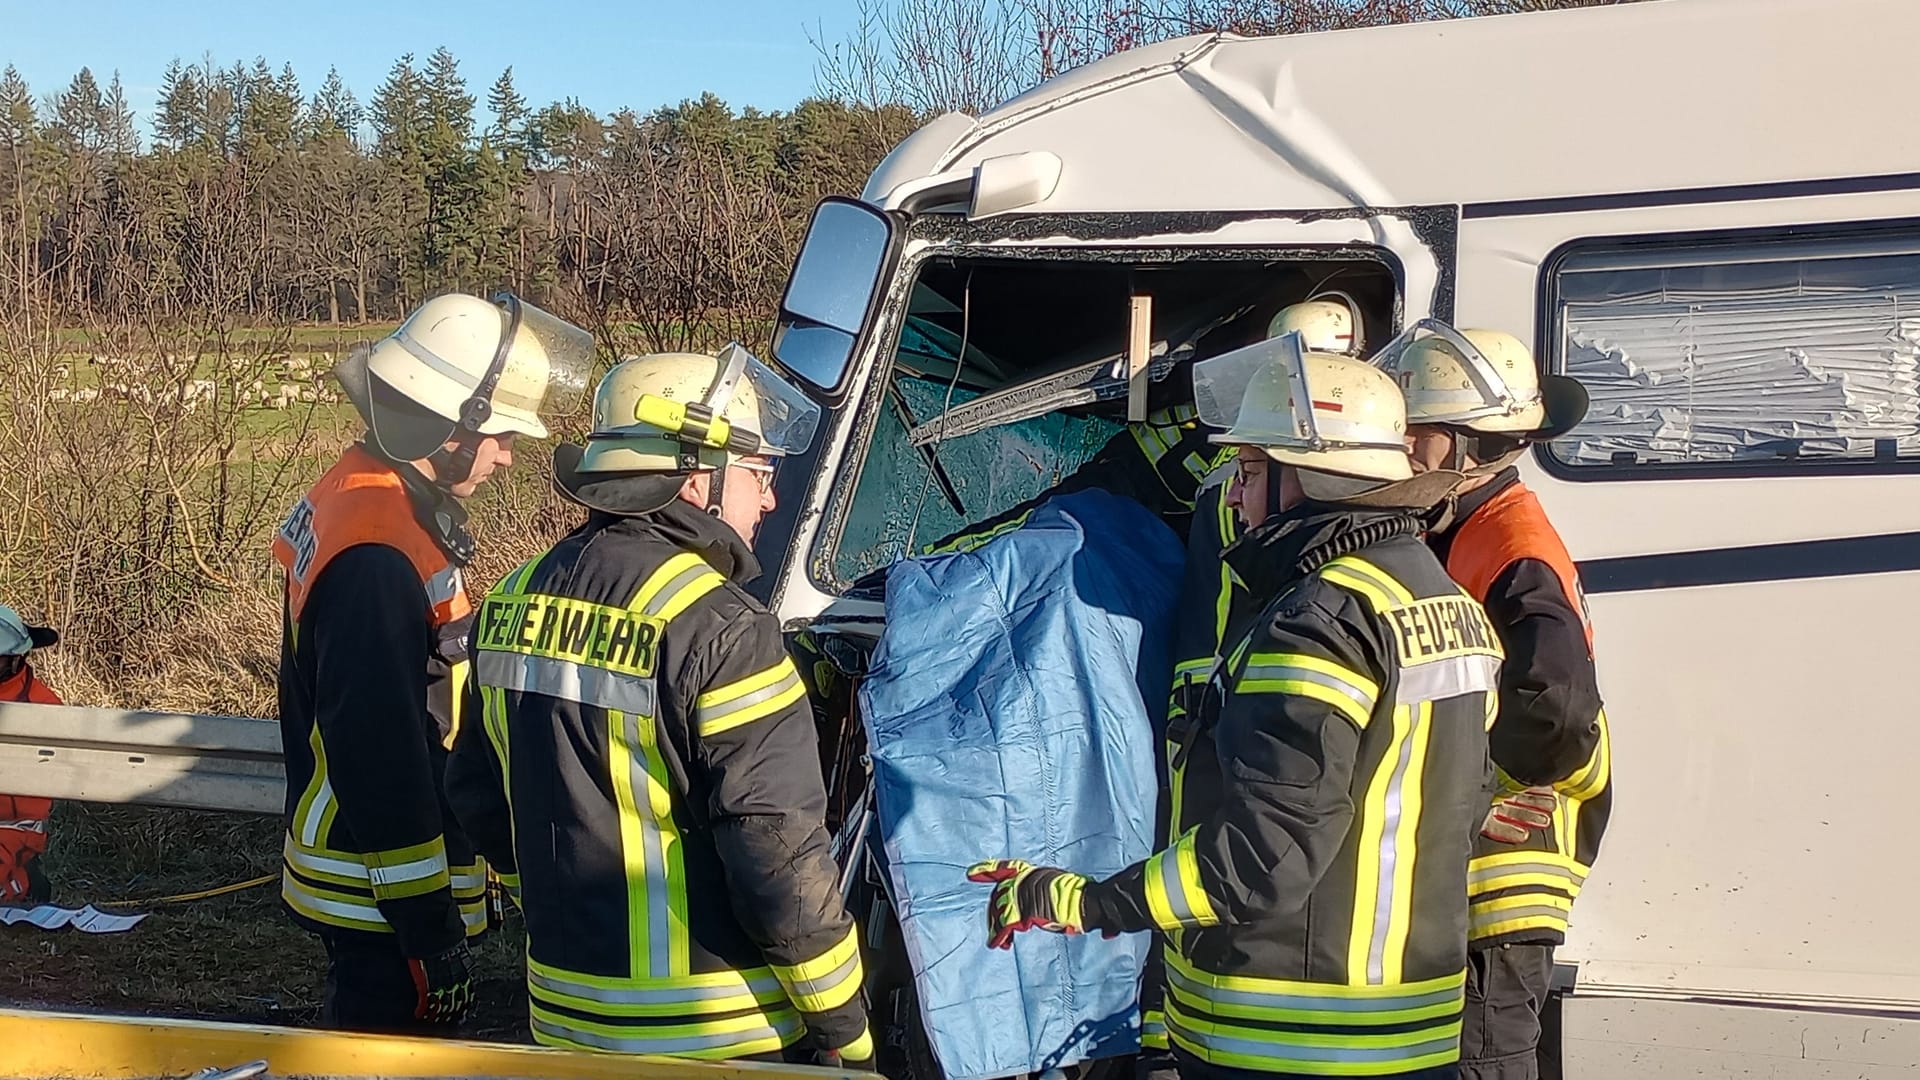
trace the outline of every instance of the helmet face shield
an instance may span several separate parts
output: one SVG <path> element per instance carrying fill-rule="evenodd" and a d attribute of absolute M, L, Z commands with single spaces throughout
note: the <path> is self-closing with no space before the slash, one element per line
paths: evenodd
<path fill-rule="evenodd" d="M 1301 332 L 1293 331 L 1196 364 L 1193 370 L 1196 409 L 1202 423 L 1224 430 L 1211 438 L 1213 442 L 1230 444 L 1310 446 L 1320 439 L 1304 366 L 1304 340 Z"/>
<path fill-rule="evenodd" d="M 1371 362 L 1392 377 L 1407 396 L 1410 421 L 1417 423 L 1462 423 L 1487 417 L 1512 415 L 1539 403 L 1538 390 L 1525 399 L 1518 397 L 1485 354 L 1462 334 L 1436 319 L 1421 319 L 1405 329 L 1375 356 Z M 1454 366 L 1466 377 L 1466 384 L 1436 385 L 1428 373 Z"/>
<path fill-rule="evenodd" d="M 704 402 L 716 415 L 726 415 L 743 382 L 750 388 L 750 393 L 757 405 L 758 423 L 744 416 L 735 422 L 738 427 L 754 426 L 761 445 L 760 454 L 776 456 L 800 455 L 810 447 L 817 430 L 821 413 L 819 406 L 792 384 L 765 365 L 738 343 L 731 343 L 720 353 L 715 382 Z"/>
<path fill-rule="evenodd" d="M 502 306 L 502 383 L 514 381 L 517 374 L 528 384 L 543 378 L 544 386 L 535 411 L 544 416 L 564 415 L 580 407 L 593 375 L 595 349 L 592 334 L 507 292 L 495 297 L 495 303 Z M 514 308 L 518 309 L 518 326 L 514 327 Z M 544 361 L 544 374 L 534 370 Z"/>

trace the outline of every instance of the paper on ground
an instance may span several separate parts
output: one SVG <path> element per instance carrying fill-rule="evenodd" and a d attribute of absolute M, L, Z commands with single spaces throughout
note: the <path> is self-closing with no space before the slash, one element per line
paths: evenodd
<path fill-rule="evenodd" d="M 10 926 L 24 922 L 48 930 L 56 930 L 69 926 L 86 933 L 102 934 L 123 932 L 130 929 L 146 918 L 147 914 L 115 915 L 102 912 L 90 904 L 78 910 L 45 904 L 31 909 L 19 907 L 0 907 L 0 921 Z"/>

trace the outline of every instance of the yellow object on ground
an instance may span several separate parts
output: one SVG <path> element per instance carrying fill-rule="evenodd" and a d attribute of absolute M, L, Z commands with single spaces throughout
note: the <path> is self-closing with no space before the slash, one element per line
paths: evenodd
<path fill-rule="evenodd" d="M 152 1018 L 95 1016 L 0 1009 L 0 1078 L 72 1078 L 90 1080 L 190 1076 L 204 1069 L 228 1069 L 261 1059 L 269 1063 L 268 1076 L 389 1077 L 403 1078 L 506 1077 L 594 1080 L 639 1077 L 678 1080 L 854 1080 L 859 1075 L 838 1070 L 759 1063 L 708 1063 L 668 1058 L 589 1053 L 535 1047 Z"/>

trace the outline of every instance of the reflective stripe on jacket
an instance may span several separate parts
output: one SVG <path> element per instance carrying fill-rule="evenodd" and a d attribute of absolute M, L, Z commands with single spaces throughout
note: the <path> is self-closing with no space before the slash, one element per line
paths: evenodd
<path fill-rule="evenodd" d="M 1477 948 L 1510 942 L 1559 944 L 1565 940 L 1570 913 L 1597 854 L 1611 806 L 1611 754 L 1606 718 L 1600 702 L 1592 650 L 1592 631 L 1575 564 L 1533 493 L 1511 471 L 1463 500 L 1463 518 L 1443 539 L 1449 573 L 1482 602 L 1507 648 L 1508 661 L 1502 672 L 1499 711 L 1489 739 L 1500 795 L 1531 786 L 1551 786 L 1558 798 L 1551 825 L 1515 845 L 1478 835 L 1469 869 L 1470 932 Z"/>

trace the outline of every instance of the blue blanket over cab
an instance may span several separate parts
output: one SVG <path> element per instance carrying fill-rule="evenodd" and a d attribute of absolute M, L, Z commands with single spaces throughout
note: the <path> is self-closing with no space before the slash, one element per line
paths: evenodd
<path fill-rule="evenodd" d="M 876 777 L 878 820 L 888 874 L 933 1049 L 949 1080 L 1000 1077 L 1135 1051 L 1138 1037 L 1138 981 L 1149 938 L 1020 934 L 1010 953 L 985 947 L 988 887 L 966 881 L 965 868 L 982 858 L 1015 857 L 1103 878 L 1151 855 L 1155 794 L 1153 739 L 1163 725 L 1170 680 L 1171 631 L 1184 547 L 1165 524 L 1134 501 L 1093 490 L 1053 498 L 1036 509 L 1023 525 L 971 551 L 902 561 L 887 574 L 886 628 L 860 692 Z"/>

